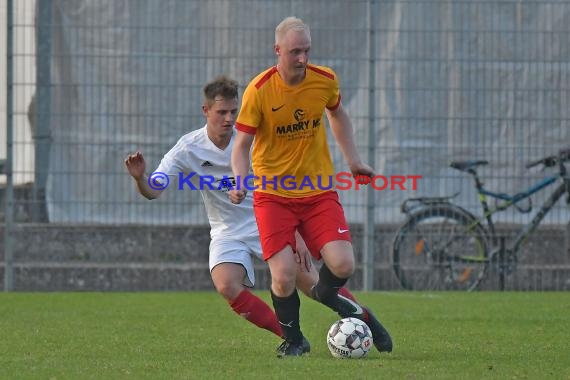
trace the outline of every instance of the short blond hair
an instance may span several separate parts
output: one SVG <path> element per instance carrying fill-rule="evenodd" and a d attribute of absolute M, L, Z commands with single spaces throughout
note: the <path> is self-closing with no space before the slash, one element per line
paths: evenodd
<path fill-rule="evenodd" d="M 275 30 L 275 43 L 278 44 L 289 30 L 304 31 L 309 39 L 311 39 L 309 26 L 306 24 L 299 18 L 293 16 L 289 16 L 282 20 L 277 26 Z"/>

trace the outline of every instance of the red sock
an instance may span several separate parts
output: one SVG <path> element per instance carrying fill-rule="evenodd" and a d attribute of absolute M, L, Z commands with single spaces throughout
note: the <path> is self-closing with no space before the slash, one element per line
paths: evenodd
<path fill-rule="evenodd" d="M 239 315 L 240 315 L 250 322 L 261 328 L 268 330 L 272 332 L 279 337 L 283 336 L 282 330 L 274 312 L 265 302 L 245 288 L 234 300 L 229 302 L 232 309 Z"/>
<path fill-rule="evenodd" d="M 354 296 L 346 287 L 343 287 L 339 289 L 338 294 L 355 302 L 358 303 Z"/>

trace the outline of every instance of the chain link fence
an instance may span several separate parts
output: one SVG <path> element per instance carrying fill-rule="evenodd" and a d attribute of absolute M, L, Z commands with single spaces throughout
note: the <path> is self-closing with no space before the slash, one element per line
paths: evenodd
<path fill-rule="evenodd" d="M 546 173 L 526 170 L 525 163 L 570 146 L 570 25 L 570 4 L 563 1 L 536 1 L 274 0 L 88 0 L 4 0 L 0 6 L 1 29 L 6 32 L 0 53 L 2 125 L 0 148 L 2 211 L 2 259 L 6 289 L 94 289 L 199 288 L 199 284 L 183 280 L 191 270 L 207 271 L 207 221 L 198 192 L 176 191 L 150 203 L 138 195 L 122 163 L 129 152 L 144 152 L 150 172 L 180 136 L 203 126 L 201 89 L 204 83 L 223 73 L 239 81 L 243 89 L 255 74 L 276 63 L 272 49 L 275 27 L 285 16 L 296 15 L 311 25 L 312 40 L 311 61 L 334 68 L 339 77 L 344 104 L 351 116 L 361 156 L 385 177 L 421 175 L 414 190 L 410 184 L 385 190 L 347 190 L 340 194 L 355 235 L 355 245 L 360 266 L 351 286 L 366 289 L 398 289 L 391 267 L 391 243 L 396 227 L 405 220 L 399 205 L 408 197 L 458 195 L 457 203 L 480 216 L 478 199 L 469 177 L 448 167 L 451 160 L 486 159 L 490 164 L 479 171 L 489 189 L 513 195 L 539 181 Z M 509 276 L 506 288 L 539 290 L 570 289 L 569 208 L 563 200 L 555 206 L 522 251 L 516 272 Z M 534 215 L 511 209 L 496 215 L 504 235 L 509 238 Z M 348 170 L 332 138 L 332 153 L 337 172 Z M 157 270 L 156 287 L 144 285 L 141 279 Z M 534 206 L 546 201 L 547 190 L 533 197 Z M 489 289 L 498 287 L 492 279 L 487 282 Z M 188 253 L 189 240 L 195 252 Z"/>

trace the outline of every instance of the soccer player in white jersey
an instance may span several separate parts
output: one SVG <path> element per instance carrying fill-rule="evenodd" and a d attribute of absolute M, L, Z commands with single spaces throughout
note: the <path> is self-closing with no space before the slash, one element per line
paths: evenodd
<path fill-rule="evenodd" d="M 209 266 L 213 283 L 218 293 L 224 297 L 235 312 L 257 326 L 269 330 L 279 337 L 283 337 L 283 332 L 274 312 L 264 301 L 248 290 L 255 284 L 253 256 L 261 260 L 262 254 L 258 230 L 253 211 L 253 200 L 251 194 L 247 194 L 239 206 L 232 204 L 227 193 L 230 185 L 226 179 L 232 177 L 231 160 L 231 151 L 235 135 L 234 124 L 238 109 L 238 83 L 222 75 L 204 87 L 204 100 L 202 111 L 206 119 L 206 125 L 181 137 L 174 147 L 164 156 L 154 173 L 163 173 L 169 176 L 170 184 L 165 188 L 166 180 L 151 176 L 150 181 L 146 173 L 146 163 L 141 152 L 129 155 L 125 161 L 128 172 L 135 180 L 138 192 L 148 199 L 154 199 L 160 196 L 165 189 L 170 187 L 178 189 L 179 179 L 190 182 L 192 186 L 201 192 L 211 228 L 211 238 L 209 260 Z M 310 254 L 299 234 L 297 234 L 297 261 L 299 266 L 296 286 L 310 297 L 312 287 L 318 282 L 318 273 L 311 263 Z M 348 298 L 355 299 L 345 287 L 339 292 Z M 184 183 L 184 191 L 192 191 L 190 184 Z M 310 351 L 309 344 L 305 340 L 303 349 Z"/>

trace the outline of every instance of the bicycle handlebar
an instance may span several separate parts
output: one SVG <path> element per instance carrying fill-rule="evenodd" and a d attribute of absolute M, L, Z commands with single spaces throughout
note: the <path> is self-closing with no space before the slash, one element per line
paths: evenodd
<path fill-rule="evenodd" d="M 553 167 L 562 162 L 570 160 L 570 148 L 566 148 L 559 151 L 559 153 L 555 155 L 545 157 L 538 160 L 527 163 L 525 167 L 528 169 L 538 165 L 542 164 L 546 167 Z"/>

